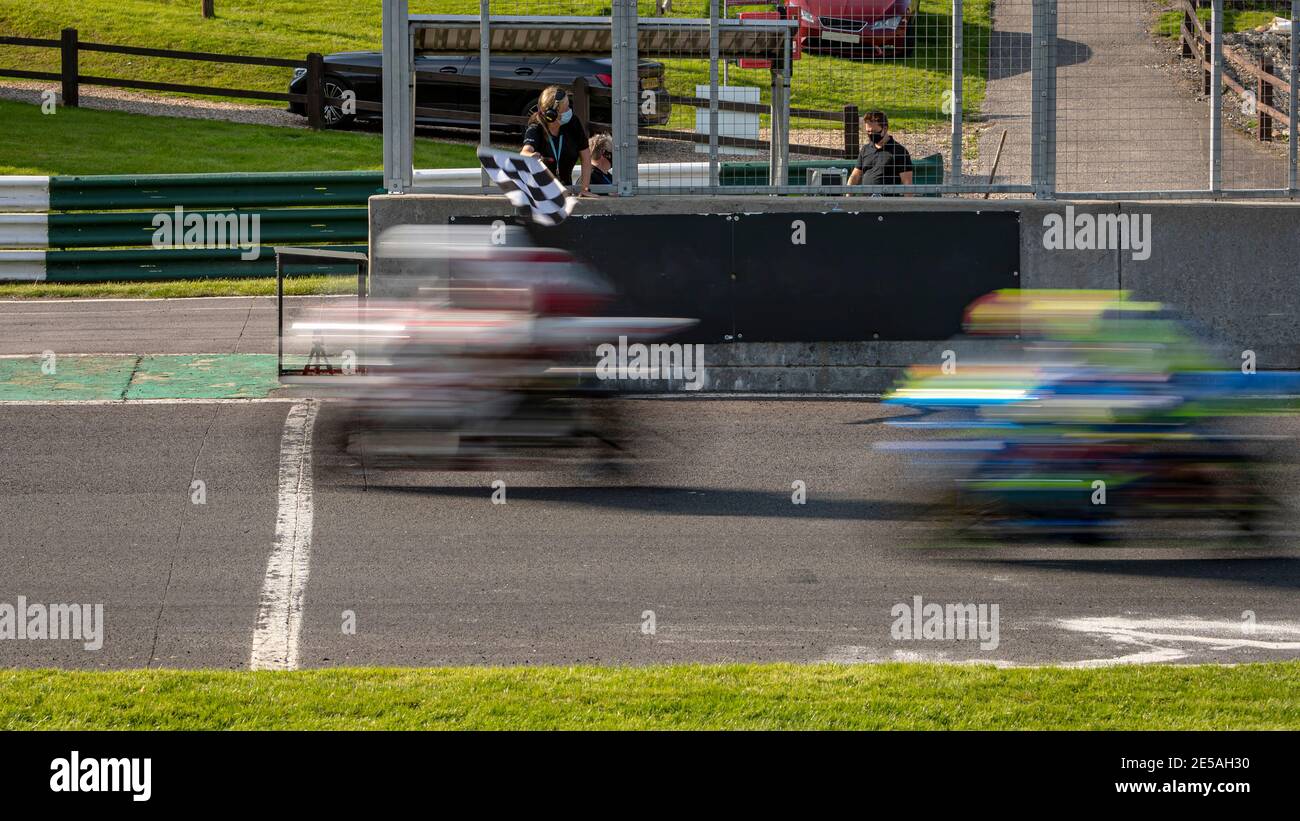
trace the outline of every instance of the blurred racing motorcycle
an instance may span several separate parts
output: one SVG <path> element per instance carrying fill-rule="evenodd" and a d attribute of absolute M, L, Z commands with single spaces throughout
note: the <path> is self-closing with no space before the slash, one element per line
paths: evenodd
<path fill-rule="evenodd" d="M 693 319 L 602 316 L 616 292 L 604 279 L 564 250 L 534 247 L 521 227 L 399 226 L 380 235 L 374 251 L 392 261 L 398 295 L 353 307 L 323 308 L 292 324 L 291 333 L 355 353 L 355 374 L 312 380 L 319 389 L 342 400 L 349 415 L 343 448 L 367 467 L 416 467 L 427 469 L 525 468 L 574 457 L 612 469 L 631 457 L 613 384 L 596 378 L 596 369 L 585 365 L 596 345 L 620 338 L 649 340 L 689 328 Z"/>
<path fill-rule="evenodd" d="M 1114 292 L 1009 290 L 986 295 L 968 308 L 964 326 L 971 335 L 1004 340 L 993 356 L 954 367 L 915 367 L 885 402 L 922 411 L 925 418 L 899 417 L 890 424 L 935 433 L 934 438 L 882 445 L 909 453 L 922 474 L 939 482 L 937 510 L 961 537 L 1026 538 L 1044 536 L 1091 542 L 1128 536 L 1135 522 L 1184 523 L 1197 520 L 1224 520 L 1243 533 L 1265 534 L 1274 529 L 1282 509 L 1270 491 L 1282 469 L 1283 436 L 1240 431 L 1240 417 L 1295 413 L 1300 376 L 1294 373 L 1248 373 L 1218 369 L 1208 351 L 1193 338 L 1184 319 L 1157 303 L 1135 301 Z"/>

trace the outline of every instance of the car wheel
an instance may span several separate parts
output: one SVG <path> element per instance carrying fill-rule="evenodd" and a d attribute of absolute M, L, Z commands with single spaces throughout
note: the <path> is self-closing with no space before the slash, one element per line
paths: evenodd
<path fill-rule="evenodd" d="M 538 102 L 537 95 L 524 100 L 521 107 L 519 116 L 528 119 L 537 111 Z M 515 127 L 519 135 L 522 135 L 526 130 L 529 124 L 525 123 Z"/>
<path fill-rule="evenodd" d="M 346 128 L 356 120 L 355 113 L 345 113 L 340 104 L 327 103 L 322 108 L 322 118 L 326 128 Z M 343 79 L 333 76 L 326 76 L 323 85 L 324 95 L 327 99 L 343 97 L 346 93 L 352 90 L 350 85 Z"/>

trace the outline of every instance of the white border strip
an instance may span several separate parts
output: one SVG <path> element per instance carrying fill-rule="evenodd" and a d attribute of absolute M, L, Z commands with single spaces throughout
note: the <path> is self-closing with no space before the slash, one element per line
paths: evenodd
<path fill-rule="evenodd" d="M 9 175 L 0 177 L 0 210 L 13 211 L 48 211 L 50 203 L 50 176 L 29 176 Z"/>
<path fill-rule="evenodd" d="M 119 302 L 142 303 L 185 302 L 223 300 L 265 300 L 273 302 L 277 297 L 273 294 L 264 295 L 239 295 L 184 297 L 80 297 L 76 298 L 58 297 L 32 298 L 8 298 L 0 299 L 0 305 L 56 306 L 73 303 L 104 303 Z M 326 299 L 355 298 L 355 294 L 304 294 L 294 295 L 284 294 L 285 302 L 312 299 Z M 96 283 L 84 283 L 70 282 L 61 284 L 76 285 L 92 285 Z M 146 280 L 139 284 L 149 284 Z"/>
<path fill-rule="evenodd" d="M 313 519 L 312 476 L 312 437 L 318 406 L 314 400 L 305 400 L 291 407 L 287 415 L 280 448 L 278 506 L 275 538 L 266 568 L 249 663 L 252 670 L 290 670 L 297 669 L 305 587 L 308 576 Z"/>
<path fill-rule="evenodd" d="M 46 280 L 47 261 L 45 250 L 0 250 L 0 282 L 40 282 Z"/>
<path fill-rule="evenodd" d="M 49 216 L 41 213 L 0 213 L 0 248 L 11 249 L 44 249 L 49 247 Z"/>
<path fill-rule="evenodd" d="M 265 397 L 163 398 L 119 399 L 94 399 L 82 400 L 60 399 L 36 400 L 0 400 L 0 407 L 9 406 L 133 406 L 138 405 L 229 404 L 290 403 L 303 401 L 303 397 Z"/>

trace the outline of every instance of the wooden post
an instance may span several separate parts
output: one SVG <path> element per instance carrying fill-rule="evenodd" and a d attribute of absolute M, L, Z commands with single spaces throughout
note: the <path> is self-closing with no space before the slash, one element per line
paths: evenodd
<path fill-rule="evenodd" d="M 63 105 L 69 107 L 75 107 L 79 106 L 78 63 L 78 31 L 74 28 L 66 28 L 61 30 L 61 80 Z"/>
<path fill-rule="evenodd" d="M 1186 8 L 1184 8 L 1182 24 L 1186 31 L 1186 36 L 1180 31 L 1181 50 L 1180 55 L 1183 58 L 1189 58 L 1194 56 L 1191 39 L 1196 36 L 1195 19 L 1193 13 Z"/>
<path fill-rule="evenodd" d="M 1258 78 L 1257 96 L 1257 118 L 1258 124 L 1257 135 L 1259 141 L 1272 142 L 1272 118 L 1267 112 L 1266 106 L 1271 107 L 1273 103 L 1273 86 L 1262 77 Z M 1267 75 L 1271 75 L 1273 71 L 1273 64 L 1269 56 L 1261 55 L 1259 65 L 1262 72 Z"/>
<path fill-rule="evenodd" d="M 578 77 L 572 83 L 570 89 L 571 100 L 570 104 L 575 117 L 591 132 L 589 86 L 588 81 L 583 77 Z"/>
<path fill-rule="evenodd" d="M 859 113 L 856 103 L 843 106 L 844 153 L 846 157 L 856 159 L 860 149 Z"/>
<path fill-rule="evenodd" d="M 1206 23 L 1206 32 L 1208 39 L 1202 43 L 1202 52 L 1204 60 L 1212 66 L 1203 67 L 1203 94 L 1208 97 L 1217 90 L 1211 90 L 1212 79 L 1213 43 L 1211 23 Z"/>
<path fill-rule="evenodd" d="M 305 85 L 307 98 L 305 103 L 309 128 L 319 130 L 324 127 L 324 95 L 323 82 L 324 68 L 322 55 L 318 53 L 309 53 L 306 60 L 307 73 L 305 79 Z"/>
<path fill-rule="evenodd" d="M 215 17 L 215 10 L 214 6 L 215 0 L 202 0 L 201 5 L 201 18 L 210 19 Z"/>

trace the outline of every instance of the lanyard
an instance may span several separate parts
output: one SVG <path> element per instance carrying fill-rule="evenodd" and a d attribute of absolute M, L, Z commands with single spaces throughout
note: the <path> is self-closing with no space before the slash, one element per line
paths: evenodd
<path fill-rule="evenodd" d="M 554 139 L 547 128 L 546 135 L 552 149 L 554 160 L 558 168 L 564 140 L 563 134 L 559 134 L 559 140 L 558 149 Z"/>

